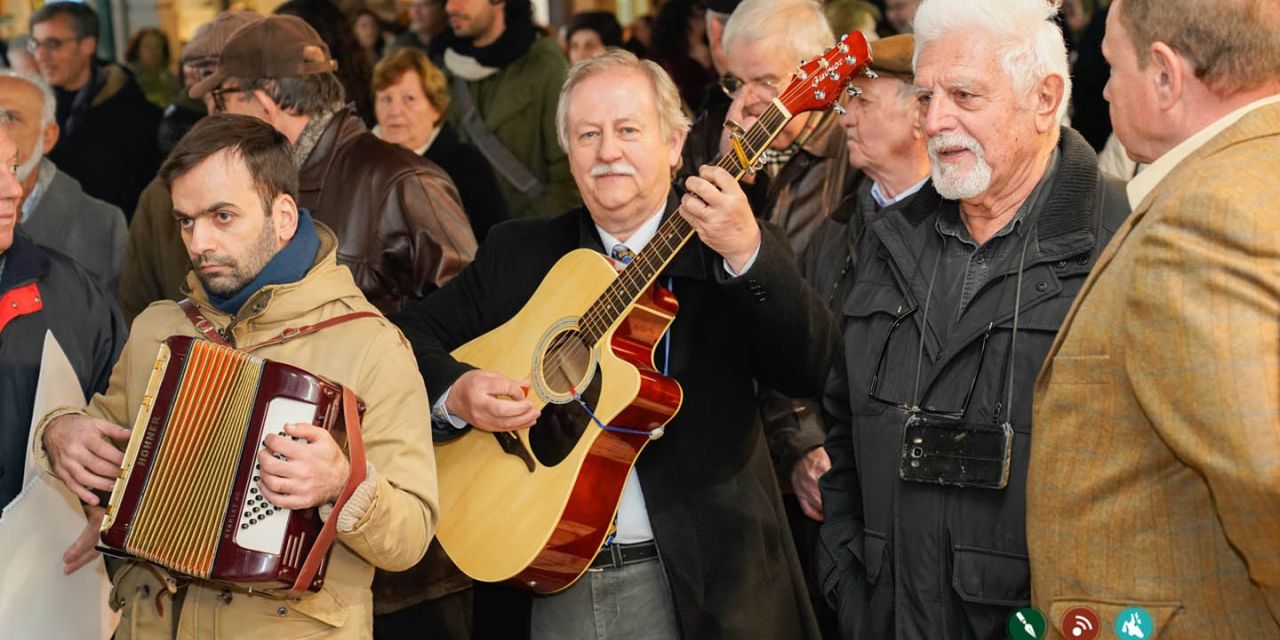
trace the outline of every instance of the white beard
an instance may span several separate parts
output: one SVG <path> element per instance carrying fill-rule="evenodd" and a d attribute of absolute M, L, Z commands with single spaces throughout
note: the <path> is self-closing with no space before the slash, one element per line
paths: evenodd
<path fill-rule="evenodd" d="M 931 162 L 931 174 L 934 187 L 943 198 L 950 200 L 963 200 L 978 196 L 989 188 L 993 171 L 985 159 L 984 149 L 975 139 L 957 132 L 948 132 L 928 139 L 928 151 Z M 940 161 L 938 152 L 938 148 L 952 148 L 962 147 L 974 153 L 975 158 L 973 167 L 966 171 L 958 166 Z"/>

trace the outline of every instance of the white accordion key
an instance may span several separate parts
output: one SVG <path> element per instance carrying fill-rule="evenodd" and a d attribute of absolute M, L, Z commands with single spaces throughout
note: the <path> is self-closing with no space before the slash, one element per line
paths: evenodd
<path fill-rule="evenodd" d="M 287 437 L 283 425 L 293 423 L 313 423 L 316 410 L 316 405 L 287 398 L 277 398 L 269 401 L 261 437 L 257 444 L 253 471 L 241 510 L 239 524 L 235 533 L 235 542 L 239 547 L 272 554 L 280 554 L 284 540 L 290 510 L 274 506 L 263 496 L 258 486 L 260 472 L 256 457 L 257 452 L 263 448 L 266 436 L 271 433 Z"/>

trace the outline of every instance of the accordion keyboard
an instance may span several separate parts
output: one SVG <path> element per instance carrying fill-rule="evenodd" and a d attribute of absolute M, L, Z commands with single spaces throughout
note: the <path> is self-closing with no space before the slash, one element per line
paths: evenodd
<path fill-rule="evenodd" d="M 264 424 L 256 450 L 253 474 L 241 508 L 238 528 L 235 535 L 236 544 L 245 548 L 272 554 L 280 554 L 288 522 L 289 510 L 274 506 L 263 496 L 257 485 L 260 478 L 260 467 L 256 460 L 256 453 L 264 447 L 266 436 L 273 433 L 285 437 L 284 425 L 292 423 L 311 423 L 316 413 L 316 405 L 287 398 L 276 398 L 269 403 Z"/>

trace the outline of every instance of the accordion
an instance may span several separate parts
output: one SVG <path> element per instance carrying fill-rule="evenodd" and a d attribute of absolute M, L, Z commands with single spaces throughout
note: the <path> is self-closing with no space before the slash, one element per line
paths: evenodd
<path fill-rule="evenodd" d="M 361 405 L 349 390 L 289 365 L 273 362 L 209 341 L 174 335 L 161 345 L 101 527 L 102 550 L 108 554 L 142 559 L 191 578 L 235 584 L 249 583 L 248 591 L 293 595 L 321 589 L 337 512 L 363 476 L 364 466 L 358 431 Z M 284 434 L 285 423 L 309 423 L 329 430 L 339 445 L 351 450 L 352 476 L 327 528 L 315 509 L 291 510 L 274 507 L 258 490 L 258 454 L 268 433 Z"/>

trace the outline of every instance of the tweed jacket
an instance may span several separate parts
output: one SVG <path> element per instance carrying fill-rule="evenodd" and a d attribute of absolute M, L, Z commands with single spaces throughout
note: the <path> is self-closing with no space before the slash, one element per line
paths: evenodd
<path fill-rule="evenodd" d="M 1069 313 L 1036 383 L 1027 526 L 1034 603 L 1056 625 L 1071 606 L 1088 606 L 1110 622 L 1127 606 L 1146 608 L 1161 640 L 1221 638 L 1280 638 L 1280 215 L 1280 104 L 1251 111 L 1178 164 L 1140 204 L 1100 258 Z"/>

